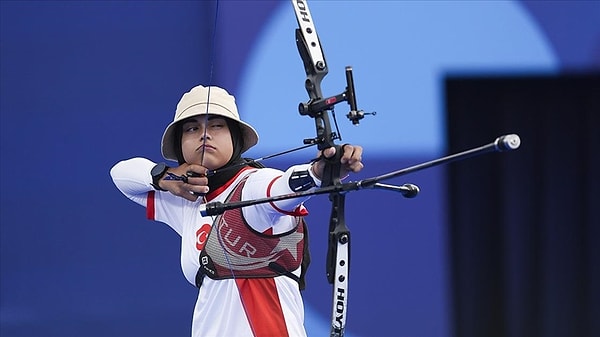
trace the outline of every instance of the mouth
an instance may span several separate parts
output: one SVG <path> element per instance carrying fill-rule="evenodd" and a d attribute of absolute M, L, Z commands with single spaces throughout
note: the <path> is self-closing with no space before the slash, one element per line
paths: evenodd
<path fill-rule="evenodd" d="M 195 150 L 198 152 L 210 151 L 214 151 L 216 148 L 213 146 L 206 144 L 204 144 L 200 146 Z"/>

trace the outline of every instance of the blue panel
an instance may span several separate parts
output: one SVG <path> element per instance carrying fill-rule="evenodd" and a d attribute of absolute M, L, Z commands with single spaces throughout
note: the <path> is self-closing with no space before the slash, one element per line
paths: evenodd
<path fill-rule="evenodd" d="M 137 155 L 160 161 L 160 137 L 182 93 L 199 83 L 207 83 L 210 75 L 214 2 L 179 1 L 26 1 L 0 1 L 0 336 L 188 336 L 196 291 L 184 279 L 179 268 L 179 238 L 165 226 L 145 220 L 145 210 L 125 199 L 111 183 L 108 171 L 116 161 Z M 598 16 L 580 14 L 578 25 L 552 25 L 566 11 L 577 12 L 582 4 L 573 1 L 543 8 L 510 2 L 351 2 L 339 7 L 336 2 L 310 2 L 330 66 L 324 92 L 334 94 L 344 90 L 343 66 L 353 64 L 360 108 L 379 113 L 354 130 L 340 118 L 343 140 L 366 145 L 364 177 L 431 159 L 445 150 L 441 79 L 448 72 L 512 73 L 522 71 L 557 71 L 565 62 L 597 67 Z M 450 321 L 447 287 L 443 170 L 434 169 L 394 181 L 418 183 L 423 192 L 413 201 L 386 192 L 366 191 L 348 195 L 348 220 L 353 238 L 348 324 L 349 336 L 397 335 L 448 336 Z M 296 105 L 307 98 L 302 86 L 304 74 L 292 37 L 296 22 L 287 3 L 278 8 L 272 3 L 233 2 L 222 4 L 219 19 L 230 26 L 219 28 L 214 81 L 230 86 L 238 94 L 242 116 L 257 127 L 263 139 L 252 155 L 261 156 L 299 144 L 301 138 L 313 137 L 312 122 L 296 113 Z M 325 230 L 329 211 L 325 196 L 309 201 L 313 257 L 306 295 L 308 331 L 317 336 L 329 328 L 331 289 L 324 276 Z M 314 157 L 313 149 L 269 164 L 281 167 Z M 570 49 L 593 54 L 577 58 Z M 578 36 L 567 43 L 563 36 Z"/>

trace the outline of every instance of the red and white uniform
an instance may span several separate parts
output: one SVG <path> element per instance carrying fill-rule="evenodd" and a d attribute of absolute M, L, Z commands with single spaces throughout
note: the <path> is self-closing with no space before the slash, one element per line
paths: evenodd
<path fill-rule="evenodd" d="M 285 276 L 278 276 L 273 278 L 233 279 L 214 280 L 205 276 L 199 291 L 193 315 L 192 330 L 192 337 L 251 336 L 306 336 L 304 325 L 304 308 L 297 281 Z M 206 243 L 214 218 L 209 216 L 203 217 L 199 210 L 202 199 L 192 202 L 167 192 L 156 191 L 152 188 L 150 172 L 155 163 L 145 158 L 134 158 L 117 163 L 111 170 L 111 175 L 115 184 L 122 193 L 135 202 L 147 208 L 147 218 L 167 224 L 181 236 L 181 267 L 188 282 L 195 286 L 195 277 L 200 265 L 199 254 Z M 236 185 L 244 178 L 249 177 L 242 191 L 242 200 L 249 200 L 284 194 L 292 193 L 287 181 L 294 171 L 309 170 L 309 164 L 292 166 L 285 172 L 268 168 L 259 169 L 249 168 L 242 170 L 228 182 L 206 196 L 206 202 L 224 201 Z M 272 235 L 290 232 L 297 224 L 294 215 L 306 215 L 306 211 L 301 204 L 308 198 L 298 198 L 268 203 L 243 208 L 243 215 L 249 225 L 257 232 Z M 300 267 L 293 272 L 296 276 L 300 276 Z M 318 186 L 321 182 L 313 177 Z"/>

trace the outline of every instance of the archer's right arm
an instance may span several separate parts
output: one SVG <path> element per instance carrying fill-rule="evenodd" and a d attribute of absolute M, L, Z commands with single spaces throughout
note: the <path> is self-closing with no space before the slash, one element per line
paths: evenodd
<path fill-rule="evenodd" d="M 145 158 L 133 158 L 131 159 L 121 161 L 114 165 L 110 171 L 111 176 L 116 187 L 127 197 L 131 200 L 143 206 L 146 206 L 146 202 L 149 192 L 154 190 L 152 183 L 152 178 L 150 173 L 155 164 L 155 163 Z"/>
<path fill-rule="evenodd" d="M 157 190 L 153 185 L 151 170 L 155 167 L 155 163 L 145 158 L 131 158 L 133 159 L 124 160 L 114 165 L 110 171 L 111 176 L 115 185 L 126 197 L 140 205 L 146 207 L 146 214 L 148 219 L 166 223 L 180 235 L 182 232 L 182 217 L 184 205 L 187 201 L 166 191 Z"/>

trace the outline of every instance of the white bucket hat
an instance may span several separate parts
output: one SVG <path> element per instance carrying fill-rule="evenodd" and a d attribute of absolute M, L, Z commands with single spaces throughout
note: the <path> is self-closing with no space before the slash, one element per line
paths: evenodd
<path fill-rule="evenodd" d="M 188 92 L 183 95 L 177 106 L 173 122 L 168 125 L 163 135 L 161 145 L 162 156 L 167 159 L 177 161 L 175 146 L 175 131 L 177 123 L 187 118 L 198 115 L 209 114 L 223 116 L 239 123 L 244 143 L 242 153 L 258 143 L 258 134 L 252 126 L 240 120 L 234 97 L 225 90 L 217 86 L 205 87 L 200 85 L 193 88 Z"/>

